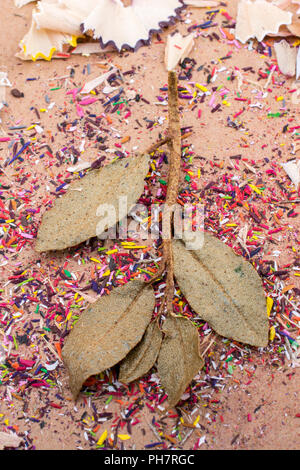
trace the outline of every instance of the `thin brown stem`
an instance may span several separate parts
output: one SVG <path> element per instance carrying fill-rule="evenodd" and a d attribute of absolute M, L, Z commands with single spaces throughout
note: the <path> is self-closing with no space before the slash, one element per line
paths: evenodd
<path fill-rule="evenodd" d="M 280 206 L 282 204 L 288 204 L 299 203 L 300 201 L 300 199 L 296 199 L 289 201 L 289 200 L 274 202 L 267 202 L 268 204 L 277 205 L 275 206 Z"/>
<path fill-rule="evenodd" d="M 145 153 L 147 154 L 151 154 L 157 150 L 157 149 L 166 144 L 169 144 L 171 140 L 171 138 L 172 137 L 168 136 L 164 138 L 159 140 L 148 148 Z M 180 136 L 181 140 L 185 139 L 193 134 L 191 133 L 193 132 L 189 132 Z"/>
<path fill-rule="evenodd" d="M 172 314 L 173 310 L 174 286 L 174 267 L 172 245 L 173 213 L 176 205 L 178 194 L 180 178 L 181 162 L 181 143 L 180 120 L 178 104 L 177 77 L 175 72 L 171 71 L 168 75 L 168 92 L 169 114 L 169 119 L 168 140 L 163 143 L 168 143 L 170 153 L 169 162 L 168 182 L 166 199 L 163 216 L 166 226 L 163 227 L 163 252 L 161 264 L 159 271 L 150 281 L 151 283 L 160 277 L 166 270 L 166 284 L 165 295 L 162 301 L 164 304 L 168 313 Z"/>
<path fill-rule="evenodd" d="M 153 144 L 146 150 L 146 154 L 151 154 L 157 150 L 160 147 L 164 145 L 170 141 L 170 137 L 166 137 L 166 138 L 158 140 L 157 142 Z"/>
<path fill-rule="evenodd" d="M 169 114 L 169 131 L 168 133 L 171 139 L 168 144 L 170 152 L 170 156 L 168 184 L 166 199 L 166 207 L 168 226 L 168 238 L 163 241 L 163 254 L 165 261 L 167 271 L 166 288 L 166 306 L 168 314 L 173 312 L 174 284 L 174 265 L 172 245 L 173 213 L 177 200 L 179 188 L 181 165 L 181 142 L 180 119 L 178 103 L 178 92 L 177 77 L 175 72 L 171 71 L 168 75 L 168 92 Z"/>
<path fill-rule="evenodd" d="M 169 144 L 170 154 L 170 160 L 169 171 L 168 186 L 166 200 L 166 204 L 170 206 L 176 204 L 179 186 L 181 165 L 181 143 L 180 120 L 178 104 L 177 77 L 174 71 L 168 73 L 168 85 L 169 93 L 168 91 L 169 109 L 169 130 L 168 134 L 170 138 Z"/>

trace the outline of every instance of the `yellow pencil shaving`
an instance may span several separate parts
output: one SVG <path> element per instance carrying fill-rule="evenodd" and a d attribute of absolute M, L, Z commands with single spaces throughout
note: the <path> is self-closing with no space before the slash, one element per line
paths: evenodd
<path fill-rule="evenodd" d="M 107 250 L 106 255 L 108 255 L 118 252 L 118 249 L 113 249 L 108 251 Z"/>
<path fill-rule="evenodd" d="M 275 337 L 276 332 L 274 327 L 273 325 L 270 329 L 269 336 L 270 341 L 273 341 Z"/>
<path fill-rule="evenodd" d="M 200 84 L 197 83 L 195 84 L 196 88 L 197 88 L 202 91 L 205 92 L 209 91 L 208 90 L 206 87 Z"/>
<path fill-rule="evenodd" d="M 252 188 L 250 189 L 253 189 L 257 194 L 261 195 L 262 191 L 258 188 L 255 186 L 251 184 L 248 185 Z"/>
<path fill-rule="evenodd" d="M 98 446 L 101 446 L 104 442 L 106 439 L 108 435 L 108 434 L 107 430 L 105 430 L 100 437 L 97 443 Z"/>
<path fill-rule="evenodd" d="M 273 306 L 274 301 L 273 300 L 271 297 L 267 297 L 267 314 L 269 317 Z"/>
<path fill-rule="evenodd" d="M 144 245 L 145 246 L 140 246 L 136 245 L 138 246 L 123 246 L 124 249 L 129 249 L 127 250 L 134 249 L 143 249 L 148 247 Z"/>

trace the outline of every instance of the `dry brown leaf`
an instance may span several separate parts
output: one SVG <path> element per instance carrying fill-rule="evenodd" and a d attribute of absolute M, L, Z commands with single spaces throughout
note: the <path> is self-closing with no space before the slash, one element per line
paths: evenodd
<path fill-rule="evenodd" d="M 168 395 L 168 403 L 170 407 L 175 406 L 179 401 L 181 397 L 188 385 L 203 366 L 205 362 L 199 352 L 199 338 L 197 329 L 188 319 L 181 317 L 168 316 L 163 326 L 163 330 L 165 334 L 158 357 L 158 373 L 163 387 Z"/>
<path fill-rule="evenodd" d="M 153 321 L 147 328 L 145 333 L 141 341 L 125 358 L 120 364 L 119 381 L 127 384 L 134 381 L 148 372 L 152 368 L 155 363 L 161 346 L 162 338 L 162 333 L 156 321 Z"/>
<path fill-rule="evenodd" d="M 213 236 L 206 233 L 195 232 L 200 237 L 204 236 L 204 242 L 201 249 L 193 250 L 187 250 L 183 241 L 179 240 L 173 240 L 174 267 L 175 277 L 182 292 L 193 309 L 220 335 L 229 338 L 258 347 L 265 347 L 268 343 L 268 322 L 266 302 L 261 280 L 253 266 L 242 257 L 235 254 L 231 248 Z"/>
<path fill-rule="evenodd" d="M 140 341 L 151 318 L 155 302 L 155 296 L 152 288 L 141 281 L 133 280 L 125 285 L 115 289 L 107 296 L 102 297 L 95 303 L 84 311 L 68 337 L 62 352 L 64 362 L 69 372 L 70 387 L 75 400 L 85 380 L 91 376 L 99 373 L 119 363 L 136 345 Z"/>
<path fill-rule="evenodd" d="M 37 236 L 36 251 L 60 250 L 77 245 L 92 237 L 99 236 L 126 216 L 131 207 L 137 200 L 143 192 L 145 178 L 149 168 L 149 157 L 145 155 L 119 160 L 102 168 L 89 172 L 84 178 L 72 182 L 67 192 L 61 197 L 55 200 L 53 207 L 44 214 Z M 119 206 L 122 200 L 126 202 L 127 210 L 122 206 L 120 211 Z"/>

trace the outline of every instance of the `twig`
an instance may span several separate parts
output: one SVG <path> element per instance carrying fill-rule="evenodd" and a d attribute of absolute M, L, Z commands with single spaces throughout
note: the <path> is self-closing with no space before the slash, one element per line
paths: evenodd
<path fill-rule="evenodd" d="M 299 203 L 300 201 L 300 199 L 296 199 L 294 200 L 290 200 L 292 201 L 287 200 L 285 201 L 271 202 L 267 202 L 267 204 L 270 204 L 278 206 L 282 204 L 286 204 Z"/>
<path fill-rule="evenodd" d="M 201 355 L 204 357 L 206 353 L 210 348 L 211 346 L 214 342 L 216 338 L 216 337 L 214 334 L 213 337 L 210 342 L 208 346 L 207 346 L 203 352 L 201 352 Z M 203 346 L 203 343 L 200 345 Z"/>
<path fill-rule="evenodd" d="M 180 177 L 181 163 L 181 142 L 180 119 L 178 105 L 177 77 L 175 72 L 169 72 L 168 77 L 168 91 L 169 113 L 169 135 L 171 139 L 168 144 L 170 151 L 170 157 L 168 185 L 166 200 L 166 219 L 168 222 L 167 238 L 163 240 L 163 255 L 165 259 L 167 272 L 166 287 L 166 302 L 167 312 L 172 312 L 172 306 L 174 294 L 174 265 L 172 245 L 173 209 L 176 203 L 178 195 Z"/>
<path fill-rule="evenodd" d="M 176 204 L 179 186 L 181 165 L 181 138 L 180 119 L 178 105 L 177 77 L 175 72 L 170 71 L 168 75 L 168 97 L 169 113 L 168 144 L 170 152 L 169 165 L 168 183 L 166 199 L 164 211 L 164 223 L 162 236 L 163 238 L 163 253 L 161 265 L 159 270 L 156 274 L 150 281 L 151 283 L 158 279 L 162 275 L 165 270 L 167 272 L 165 295 L 162 302 L 166 307 L 167 312 L 172 314 L 173 308 L 172 308 L 174 293 L 174 267 L 172 247 L 173 211 Z"/>
<path fill-rule="evenodd" d="M 159 140 L 155 143 L 150 146 L 146 151 L 146 154 L 151 154 L 157 150 L 160 147 L 171 142 L 171 138 L 172 137 L 168 136 L 164 138 Z M 192 132 L 188 132 L 180 136 L 181 140 L 185 139 L 192 135 Z"/>
<path fill-rule="evenodd" d="M 151 154 L 157 150 L 160 147 L 164 145 L 170 141 L 170 137 L 166 137 L 166 138 L 160 140 L 153 144 L 146 150 L 146 154 Z"/>

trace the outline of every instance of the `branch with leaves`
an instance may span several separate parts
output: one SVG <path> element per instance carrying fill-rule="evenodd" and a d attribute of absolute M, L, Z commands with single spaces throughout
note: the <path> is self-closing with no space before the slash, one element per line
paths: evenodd
<path fill-rule="evenodd" d="M 55 201 L 53 208 L 45 213 L 37 237 L 36 250 L 41 251 L 63 249 L 76 245 L 98 234 L 103 214 L 97 209 L 108 203 L 114 208 L 116 217 L 107 220 L 100 227 L 105 231 L 120 221 L 124 215 L 118 212 L 118 199 L 123 196 L 127 196 L 129 206 L 136 203 L 143 191 L 145 178 L 149 169 L 149 155 L 161 146 L 167 144 L 169 148 L 169 171 L 164 216 L 168 223 L 162 242 L 163 253 L 160 268 L 149 283 L 135 279 L 122 286 L 113 289 L 109 295 L 102 297 L 84 311 L 67 338 L 62 352 L 64 361 L 69 373 L 71 391 L 75 400 L 87 378 L 119 364 L 119 381 L 129 383 L 148 373 L 155 364 L 163 387 L 168 395 L 169 406 L 175 406 L 191 381 L 204 365 L 204 360 L 199 351 L 199 337 L 197 329 L 187 317 L 175 315 L 173 311 L 174 288 L 175 280 L 193 310 L 220 335 L 258 347 L 265 347 L 268 342 L 268 321 L 265 296 L 260 277 L 250 263 L 234 253 L 232 249 L 210 234 L 196 232 L 195 236 L 203 237 L 203 247 L 189 251 L 186 238 L 173 240 L 174 224 L 173 208 L 178 198 L 181 169 L 181 146 L 180 119 L 178 105 L 177 76 L 172 70 L 168 75 L 169 123 L 167 137 L 149 148 L 146 155 L 121 159 L 100 169 L 90 171 L 84 178 L 71 184 L 69 190 L 60 198 Z M 153 283 L 165 274 L 166 286 L 157 318 L 152 320 L 155 303 Z"/>

